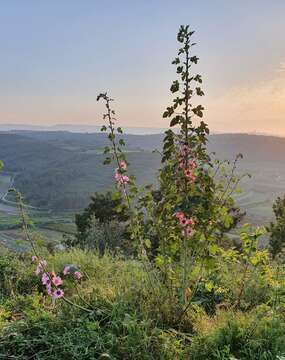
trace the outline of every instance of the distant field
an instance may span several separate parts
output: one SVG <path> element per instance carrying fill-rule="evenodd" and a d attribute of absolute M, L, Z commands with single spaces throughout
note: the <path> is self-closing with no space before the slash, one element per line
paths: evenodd
<path fill-rule="evenodd" d="M 9 175 L 0 175 L 0 200 L 6 194 L 9 188 L 11 181 L 11 176 Z"/>
<path fill-rule="evenodd" d="M 25 240 L 21 229 L 15 229 L 13 230 L 4 230 L 0 231 L 0 244 L 12 250 L 16 250 L 17 251 L 29 248 L 29 244 Z M 63 233 L 56 231 L 45 229 L 38 228 L 36 232 L 34 232 L 35 239 L 40 240 L 47 242 L 51 241 L 51 242 L 56 244 L 60 242 L 62 238 Z"/>
<path fill-rule="evenodd" d="M 68 234 L 70 235 L 75 233 L 76 229 L 73 219 L 74 215 L 69 213 L 65 213 L 58 215 L 31 210 L 27 212 L 34 225 L 30 228 L 32 233 L 36 234 L 36 239 L 40 239 L 44 242 L 51 242 L 56 244 L 60 242 L 64 234 Z M 0 244 L 12 250 L 19 251 L 30 247 L 29 245 L 25 240 L 22 232 L 20 219 L 17 208 L 13 208 L 14 212 L 8 211 L 0 211 Z"/>
<path fill-rule="evenodd" d="M 247 172 L 251 174 L 251 178 L 243 181 L 241 185 L 241 193 L 235 197 L 240 207 L 242 207 L 247 213 L 246 220 L 256 225 L 260 225 L 268 223 L 273 217 L 272 205 L 276 198 L 285 194 L 285 164 L 281 162 L 276 163 L 272 162 L 258 162 L 252 163 L 241 161 L 239 172 L 243 174 Z"/>

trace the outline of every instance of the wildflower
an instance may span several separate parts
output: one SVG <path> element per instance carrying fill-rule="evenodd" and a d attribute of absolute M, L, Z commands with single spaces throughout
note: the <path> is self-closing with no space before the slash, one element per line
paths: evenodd
<path fill-rule="evenodd" d="M 196 177 L 193 173 L 191 169 L 187 169 L 186 171 L 185 169 L 184 175 L 192 182 L 194 182 L 196 179 Z"/>
<path fill-rule="evenodd" d="M 52 291 L 52 287 L 50 283 L 46 285 L 46 287 L 48 295 L 52 296 L 53 292 Z"/>
<path fill-rule="evenodd" d="M 127 169 L 127 165 L 125 161 L 123 159 L 121 162 L 120 160 L 119 166 L 121 170 L 126 170 Z"/>
<path fill-rule="evenodd" d="M 54 276 L 52 279 L 53 284 L 56 286 L 60 286 L 62 283 L 62 279 L 58 276 Z"/>
<path fill-rule="evenodd" d="M 183 234 L 187 237 L 191 237 L 193 234 L 193 229 L 190 227 L 186 227 L 183 232 Z"/>
<path fill-rule="evenodd" d="M 187 225 L 193 226 L 195 222 L 194 222 L 193 218 L 189 218 L 191 219 L 187 219 Z"/>
<path fill-rule="evenodd" d="M 81 273 L 82 272 L 77 271 L 74 273 L 74 277 L 75 275 L 76 280 L 80 280 L 82 276 Z"/>
<path fill-rule="evenodd" d="M 38 265 L 36 268 L 35 273 L 37 275 L 38 275 L 42 272 L 42 268 Z"/>
<path fill-rule="evenodd" d="M 37 256 L 33 255 L 35 256 L 32 256 L 31 260 L 32 258 L 32 262 L 38 261 L 37 260 Z"/>
<path fill-rule="evenodd" d="M 188 224 L 188 220 L 184 217 L 183 218 L 179 218 L 180 225 L 185 226 Z"/>
<path fill-rule="evenodd" d="M 189 178 L 192 177 L 193 174 L 191 170 L 189 169 L 188 169 L 184 171 L 184 175 Z"/>
<path fill-rule="evenodd" d="M 125 184 L 129 182 L 129 177 L 127 175 L 123 175 L 118 172 L 118 170 L 116 170 L 115 175 L 115 177 L 114 175 L 116 181 L 120 184 Z"/>
<path fill-rule="evenodd" d="M 70 272 L 70 266 L 65 266 L 63 270 L 63 275 L 68 275 Z"/>
<path fill-rule="evenodd" d="M 41 280 L 43 285 L 47 285 L 50 284 L 50 278 L 48 274 L 47 273 L 43 273 L 42 276 Z"/>
<path fill-rule="evenodd" d="M 123 183 L 128 183 L 129 181 L 129 177 L 127 175 L 124 175 L 123 177 L 122 175 L 122 179 Z"/>
<path fill-rule="evenodd" d="M 184 146 L 183 144 L 180 148 L 180 153 L 182 156 L 186 156 L 184 155 L 188 154 L 189 150 L 189 147 L 188 146 L 184 144 Z"/>
<path fill-rule="evenodd" d="M 183 212 L 181 211 L 177 211 L 175 214 L 175 217 L 178 219 L 186 217 L 185 216 Z"/>
<path fill-rule="evenodd" d="M 58 288 L 58 289 L 55 290 L 52 295 L 53 295 L 54 298 L 62 298 L 64 296 L 64 292 L 63 290 Z"/>

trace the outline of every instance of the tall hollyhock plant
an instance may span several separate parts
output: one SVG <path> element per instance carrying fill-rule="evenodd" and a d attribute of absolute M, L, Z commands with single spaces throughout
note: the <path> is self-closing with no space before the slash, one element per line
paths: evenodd
<path fill-rule="evenodd" d="M 202 120 L 204 107 L 196 100 L 205 94 L 201 88 L 202 76 L 191 70 L 200 61 L 192 52 L 193 45 L 192 38 L 194 32 L 189 30 L 189 26 L 181 26 L 178 33 L 177 38 L 180 45 L 177 56 L 172 62 L 176 67 L 178 79 L 173 81 L 170 90 L 174 95 L 173 103 L 163 112 L 163 118 L 170 118 L 170 128 L 166 131 L 163 143 L 162 167 L 159 173 L 159 189 L 145 189 L 140 193 L 127 174 L 127 166 L 121 167 L 120 160 L 126 161 L 121 151 L 122 139 L 116 142 L 113 112 L 110 108 L 110 101 L 106 94 L 100 94 L 98 99 L 104 99 L 106 104 L 107 112 L 103 117 L 108 119 L 108 126 L 103 126 L 103 131 L 108 131 L 108 137 L 112 144 L 111 149 L 107 147 L 105 152 L 111 152 L 112 157 L 107 157 L 107 162 L 115 161 L 117 168 L 115 175 L 115 179 L 129 206 L 133 208 L 130 230 L 133 239 L 138 242 L 140 250 L 147 255 L 151 252 L 154 266 L 159 269 L 162 280 L 166 283 L 171 295 L 175 294 L 186 307 L 191 299 L 200 280 L 199 276 L 194 283 L 191 274 L 191 270 L 200 267 L 200 275 L 203 270 L 214 271 L 216 264 L 215 260 L 219 249 L 217 240 L 219 229 L 222 225 L 223 230 L 231 226 L 232 220 L 228 209 L 233 206 L 231 195 L 239 180 L 234 176 L 235 164 L 229 176 L 223 173 L 216 182 L 217 174 L 222 167 L 220 163 L 216 170 L 206 150 L 207 138 L 209 131 L 208 127 Z M 121 175 L 128 176 L 128 181 L 122 180 Z"/>

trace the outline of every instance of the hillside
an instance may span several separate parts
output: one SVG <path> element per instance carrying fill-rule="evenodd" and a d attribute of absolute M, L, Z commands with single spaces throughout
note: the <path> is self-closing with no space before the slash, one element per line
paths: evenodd
<path fill-rule="evenodd" d="M 17 132 L 0 132 L 0 157 L 5 163 L 5 171 L 15 176 L 15 185 L 24 195 L 27 201 L 32 205 L 56 210 L 79 209 L 85 206 L 91 193 L 95 191 L 103 191 L 113 186 L 113 167 L 102 165 L 103 157 L 102 150 L 107 143 L 105 135 L 100 133 L 82 134 L 83 133 L 31 131 L 19 131 Z M 239 173 L 249 172 L 253 177 L 242 184 L 243 193 L 238 198 L 240 205 L 246 209 L 249 217 L 254 223 L 271 219 L 271 204 L 276 197 L 284 192 L 285 186 L 285 163 L 283 157 L 285 150 L 285 139 L 269 136 L 238 134 L 210 135 L 208 146 L 209 152 L 215 152 L 217 157 L 221 159 L 233 159 L 237 153 L 243 153 L 244 158 L 239 164 Z M 151 151 L 161 147 L 162 133 L 153 135 L 123 135 L 127 145 L 128 157 L 131 164 L 131 170 L 137 177 L 140 184 L 153 182 L 160 164 L 160 155 Z"/>

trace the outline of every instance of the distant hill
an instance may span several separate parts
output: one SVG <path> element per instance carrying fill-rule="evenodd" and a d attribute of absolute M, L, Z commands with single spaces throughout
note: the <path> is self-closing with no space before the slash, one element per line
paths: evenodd
<path fill-rule="evenodd" d="M 16 175 L 15 186 L 22 191 L 27 201 L 32 205 L 59 210 L 83 208 L 87 203 L 90 194 L 95 191 L 102 191 L 113 187 L 113 167 L 102 165 L 103 158 L 102 149 L 107 144 L 106 135 L 101 133 L 73 133 L 65 131 L 14 131 L 0 133 L 0 158 L 5 162 L 5 170 Z M 238 199 L 256 223 L 261 219 L 268 220 L 272 214 L 271 209 L 272 202 L 276 196 L 285 192 L 285 139 L 271 136 L 236 134 L 223 134 L 209 136 L 208 148 L 209 152 L 215 152 L 217 157 L 223 159 L 233 159 L 237 153 L 243 153 L 244 157 L 239 166 L 239 172 L 250 172 L 254 177 L 243 184 L 243 192 Z M 160 165 L 160 155 L 151 151 L 161 148 L 163 134 L 155 134 L 151 135 L 124 135 L 127 145 L 128 157 L 131 164 L 130 170 L 137 176 L 139 183 L 152 183 Z"/>

